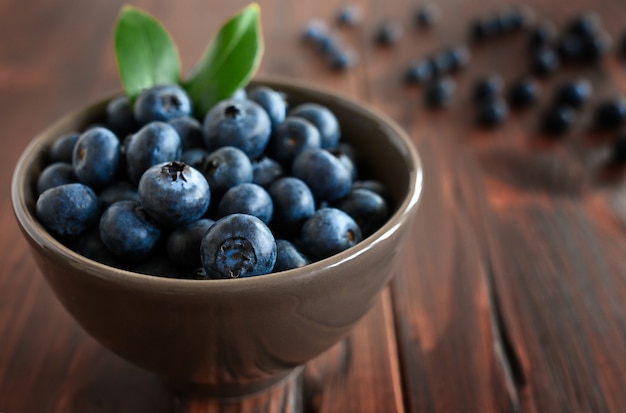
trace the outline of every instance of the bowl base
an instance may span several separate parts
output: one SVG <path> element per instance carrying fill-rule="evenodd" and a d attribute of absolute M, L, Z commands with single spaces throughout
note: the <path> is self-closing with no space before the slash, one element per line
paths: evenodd
<path fill-rule="evenodd" d="M 167 383 L 173 389 L 175 393 L 184 396 L 196 397 L 213 399 L 221 401 L 235 402 L 244 399 L 256 396 L 269 391 L 278 386 L 285 385 L 292 381 L 296 381 L 299 375 L 303 372 L 304 366 L 298 366 L 294 368 L 278 374 L 267 379 L 246 383 L 210 384 L 195 383 L 191 382 L 171 379 L 165 379 Z"/>

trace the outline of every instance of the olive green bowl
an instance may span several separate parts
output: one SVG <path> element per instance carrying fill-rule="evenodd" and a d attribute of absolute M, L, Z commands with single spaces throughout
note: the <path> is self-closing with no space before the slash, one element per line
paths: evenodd
<path fill-rule="evenodd" d="M 317 102 L 330 108 L 339 120 L 344 141 L 354 144 L 371 169 L 368 173 L 379 178 L 388 188 L 392 204 L 392 216 L 378 231 L 350 249 L 302 268 L 251 278 L 227 280 L 188 280 L 164 278 L 125 271 L 93 261 L 74 252 L 52 237 L 35 217 L 35 186 L 37 178 L 45 165 L 47 149 L 58 136 L 103 120 L 107 99 L 81 109 L 59 120 L 35 138 L 23 153 L 15 169 L 12 182 L 12 201 L 15 215 L 41 272 L 64 307 L 86 331 L 104 346 L 128 361 L 177 383 L 187 383 L 210 394 L 226 397 L 242 396 L 260 391 L 276 383 L 341 340 L 368 311 L 396 271 L 405 239 L 417 210 L 422 186 L 422 171 L 418 154 L 404 131 L 389 118 L 363 104 L 313 86 L 289 80 L 266 78 L 252 83 L 266 85 L 286 93 L 291 106 L 304 102 Z"/>

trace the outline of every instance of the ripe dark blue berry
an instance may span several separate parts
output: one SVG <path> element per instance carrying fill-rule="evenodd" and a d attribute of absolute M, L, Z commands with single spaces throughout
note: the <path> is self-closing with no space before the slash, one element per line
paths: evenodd
<path fill-rule="evenodd" d="M 272 134 L 268 148 L 268 154 L 277 161 L 286 166 L 290 166 L 296 156 L 304 150 L 321 147 L 321 138 L 319 130 L 310 122 L 304 118 L 296 116 L 288 116 L 282 124 L 277 125 Z"/>
<path fill-rule="evenodd" d="M 56 139 L 51 146 L 48 152 L 48 158 L 49 162 L 65 162 L 70 163 L 72 162 L 73 152 L 74 147 L 81 133 L 73 132 L 61 136 Z"/>
<path fill-rule="evenodd" d="M 309 264 L 310 260 L 292 243 L 287 240 L 281 239 L 277 239 L 276 242 L 277 252 L 275 265 L 273 269 L 273 272 L 285 271 L 290 269 L 299 268 Z"/>
<path fill-rule="evenodd" d="M 302 250 L 308 256 L 314 259 L 322 259 L 343 251 L 355 245 L 362 240 L 362 234 L 360 229 L 356 222 L 346 213 L 336 208 L 320 208 L 303 224 L 300 240 Z"/>
<path fill-rule="evenodd" d="M 267 224 L 272 220 L 273 212 L 274 211 L 272 199 L 266 190 L 262 187 L 253 183 L 243 183 L 229 189 L 222 197 L 219 203 L 218 210 L 218 217 L 224 217 L 228 215 L 239 213 L 255 216 Z"/>
<path fill-rule="evenodd" d="M 623 125 L 626 120 L 626 100 L 622 97 L 607 99 L 597 104 L 597 105 L 594 109 L 593 120 L 594 126 L 600 129 L 614 129 Z"/>
<path fill-rule="evenodd" d="M 411 84 L 422 84 L 428 82 L 433 79 L 435 74 L 435 70 L 434 65 L 431 59 L 422 59 L 410 63 L 405 73 L 405 82 Z"/>
<path fill-rule="evenodd" d="M 135 117 L 127 95 L 122 96 L 119 96 L 108 102 L 106 109 L 106 123 L 109 128 L 115 132 L 118 136 L 123 137 L 131 133 L 133 133 L 140 127 Z"/>
<path fill-rule="evenodd" d="M 276 259 L 276 242 L 269 228 L 259 219 L 253 216 L 244 214 L 232 214 L 220 219 L 214 223 L 204 235 L 201 244 L 201 256 L 202 266 L 210 278 L 240 278 L 260 275 L 270 273 L 274 266 Z"/>
<path fill-rule="evenodd" d="M 131 262 L 143 261 L 156 248 L 161 237 L 162 230 L 148 215 L 138 202 L 125 200 L 116 202 L 107 208 L 102 215 L 99 226 L 100 237 L 105 246 L 118 257 Z"/>
<path fill-rule="evenodd" d="M 166 122 L 177 117 L 190 116 L 192 113 L 192 108 L 191 101 L 185 91 L 178 85 L 169 84 L 167 85 L 159 85 L 142 90 L 135 100 L 133 107 L 133 112 L 137 121 L 142 125 L 146 124 L 153 121 L 159 121 Z"/>
<path fill-rule="evenodd" d="M 253 171 L 251 162 L 244 152 L 237 148 L 227 146 L 215 150 L 206 157 L 200 170 L 204 175 L 208 182 L 212 193 L 219 196 L 232 187 L 242 183 L 252 182 L 253 178 Z"/>
<path fill-rule="evenodd" d="M 432 107 L 442 107 L 448 105 L 455 91 L 456 84 L 452 78 L 448 77 L 441 77 L 443 78 L 438 78 L 427 84 L 425 91 L 425 98 L 428 105 Z"/>
<path fill-rule="evenodd" d="M 108 186 L 98 193 L 98 199 L 99 207 L 101 211 L 106 210 L 110 205 L 118 201 L 129 200 L 139 202 L 139 196 L 136 187 L 126 180 L 120 180 Z"/>
<path fill-rule="evenodd" d="M 151 217 L 162 225 L 173 227 L 190 223 L 202 217 L 207 210 L 209 205 L 211 194 L 208 182 L 201 172 L 181 162 L 172 161 L 150 167 L 142 176 L 139 182 L 138 189 L 139 198 L 142 206 Z"/>
<path fill-rule="evenodd" d="M 553 105 L 566 106 L 576 109 L 580 109 L 590 100 L 592 93 L 592 85 L 587 79 L 576 79 L 574 80 L 565 82 L 560 85 L 555 92 L 553 100 Z"/>
<path fill-rule="evenodd" d="M 121 156 L 120 151 L 120 142 L 116 135 L 111 131 L 102 127 L 95 127 L 88 130 L 81 135 L 74 147 L 72 163 L 76 177 L 82 182 L 94 188 L 100 188 L 109 184 L 115 179 L 117 174 Z"/>
<path fill-rule="evenodd" d="M 294 116 L 303 118 L 310 122 L 319 130 L 322 148 L 332 148 L 337 146 L 341 137 L 341 132 L 339 123 L 333 112 L 325 106 L 315 103 L 304 103 L 295 107 L 289 112 L 289 116 Z"/>
<path fill-rule="evenodd" d="M 181 142 L 181 147 L 183 151 L 193 148 L 200 148 L 204 147 L 204 141 L 202 125 L 198 120 L 190 116 L 185 116 L 183 117 L 176 118 L 166 122 L 170 125 L 178 132 Z"/>
<path fill-rule="evenodd" d="M 317 201 L 331 201 L 344 197 L 349 191 L 352 184 L 352 180 L 351 171 L 336 157 L 327 150 L 323 149 L 310 149 L 301 153 L 295 158 L 292 170 L 293 176 L 300 179 L 305 182 L 310 189 Z"/>
<path fill-rule="evenodd" d="M 212 150 L 226 146 L 232 146 L 240 149 L 252 158 L 259 156 L 264 152 L 270 137 L 271 129 L 271 121 L 266 111 L 258 104 L 250 100 L 241 101 L 229 99 L 220 102 L 207 112 L 204 120 L 205 144 L 208 149 Z"/>
<path fill-rule="evenodd" d="M 415 16 L 415 22 L 418 27 L 423 28 L 427 28 L 431 27 L 436 24 L 439 20 L 441 16 L 441 11 L 436 3 L 429 3 L 421 6 L 417 9 Z"/>
<path fill-rule="evenodd" d="M 46 190 L 60 185 L 78 182 L 78 180 L 75 175 L 72 165 L 66 162 L 56 162 L 50 164 L 43 169 L 38 178 L 36 186 L 37 196 Z"/>
<path fill-rule="evenodd" d="M 501 98 L 487 101 L 481 103 L 478 109 L 477 120 L 480 125 L 487 128 L 491 128 L 502 124 L 508 115 L 508 109 L 506 103 Z"/>
<path fill-rule="evenodd" d="M 265 86 L 258 86 L 251 90 L 248 95 L 249 99 L 255 102 L 263 108 L 268 114 L 272 127 L 275 127 L 285 120 L 287 109 L 287 103 L 284 95 L 283 94 Z"/>
<path fill-rule="evenodd" d="M 197 268 L 201 266 L 200 251 L 200 247 L 202 239 L 207 230 L 214 224 L 214 220 L 204 218 L 176 228 L 169 234 L 166 244 L 166 252 L 170 261 L 176 265 L 185 268 Z"/>
<path fill-rule="evenodd" d="M 538 100 L 539 92 L 539 85 L 535 80 L 529 77 L 522 77 L 516 81 L 510 86 L 507 97 L 510 106 L 517 109 L 528 107 L 534 104 Z"/>
<path fill-rule="evenodd" d="M 357 5 L 353 4 L 349 4 L 341 7 L 337 14 L 337 22 L 342 25 L 349 26 L 354 26 L 358 24 L 361 20 L 361 10 Z"/>
<path fill-rule="evenodd" d="M 575 110 L 567 106 L 552 106 L 543 115 L 541 119 L 541 129 L 545 134 L 553 136 L 562 135 L 567 132 L 572 128 L 575 118 Z"/>
<path fill-rule="evenodd" d="M 381 25 L 377 30 L 375 37 L 376 42 L 381 45 L 385 45 L 386 46 L 396 44 L 402 37 L 404 33 L 404 28 L 400 23 L 396 22 L 386 22 Z"/>
<path fill-rule="evenodd" d="M 182 152 L 182 146 L 180 137 L 176 129 L 167 123 L 163 122 L 151 122 L 140 129 L 137 133 L 130 135 L 125 142 L 125 147 L 127 174 L 131 182 L 138 183 L 141 176 L 147 169 L 154 165 L 174 160 L 179 160 Z"/>
<path fill-rule="evenodd" d="M 358 225 L 362 232 L 363 238 L 372 234 L 382 226 L 387 220 L 389 213 L 389 208 L 385 199 L 378 194 L 367 189 L 353 189 L 347 196 L 339 201 L 336 205 L 337 208 L 345 212 L 353 218 Z"/>
<path fill-rule="evenodd" d="M 528 43 L 531 50 L 535 50 L 547 47 L 550 47 L 554 45 L 557 39 L 557 31 L 555 27 L 552 23 L 546 22 L 536 25 L 530 32 L 528 40 Z"/>
<path fill-rule="evenodd" d="M 260 157 L 262 158 L 257 159 L 252 162 L 253 176 L 252 182 L 263 187 L 267 188 L 276 180 L 284 176 L 285 172 L 280 163 L 273 159 L 266 156 Z"/>
<path fill-rule="evenodd" d="M 543 48 L 535 50 L 531 53 L 531 69 L 533 73 L 539 76 L 546 76 L 553 73 L 559 69 L 560 65 L 560 60 L 558 54 L 551 48 Z"/>
<path fill-rule="evenodd" d="M 492 74 L 478 79 L 473 87 L 472 94 L 472 99 L 476 102 L 484 102 L 491 101 L 497 98 L 501 95 L 503 88 L 503 81 L 500 75 Z"/>
<path fill-rule="evenodd" d="M 300 179 L 293 177 L 285 177 L 275 181 L 270 187 L 268 191 L 272 199 L 274 207 L 274 220 L 272 224 L 272 229 L 284 236 L 292 236 L 298 233 L 304 221 L 310 217 L 315 211 L 315 200 L 313 194 L 307 185 Z"/>
<path fill-rule="evenodd" d="M 97 221 L 99 212 L 98 208 L 97 197 L 93 190 L 84 184 L 78 183 L 70 183 L 49 188 L 38 196 L 36 204 L 36 216 L 45 227 L 52 233 L 58 236 L 65 237 L 75 237 L 79 235 Z"/>

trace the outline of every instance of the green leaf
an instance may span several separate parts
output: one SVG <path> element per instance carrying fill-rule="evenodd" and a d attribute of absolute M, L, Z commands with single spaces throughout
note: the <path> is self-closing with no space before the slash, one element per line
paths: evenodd
<path fill-rule="evenodd" d="M 121 82 L 128 96 L 132 100 L 144 89 L 160 84 L 172 84 L 180 82 L 180 61 L 177 50 L 167 31 L 155 18 L 140 10 L 129 5 L 125 5 L 120 12 L 114 31 L 114 45 L 116 62 Z"/>
<path fill-rule="evenodd" d="M 263 53 L 263 41 L 260 26 L 260 9 L 256 3 L 252 3 L 229 20 L 223 25 L 210 44 L 197 64 L 192 70 L 185 85 L 187 91 L 193 103 L 198 116 L 204 115 L 215 103 L 232 95 L 237 89 L 245 86 L 257 70 Z"/>

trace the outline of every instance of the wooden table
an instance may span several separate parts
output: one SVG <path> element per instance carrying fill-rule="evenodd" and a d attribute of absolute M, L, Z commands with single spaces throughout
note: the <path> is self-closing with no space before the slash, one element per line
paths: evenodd
<path fill-rule="evenodd" d="M 40 412 L 530 412 L 626 412 L 626 179 L 620 171 L 607 175 L 604 158 L 614 133 L 603 137 L 588 131 L 590 108 L 581 111 L 572 134 L 552 141 L 537 134 L 537 120 L 559 80 L 583 75 L 594 84 L 593 104 L 613 93 L 626 93 L 625 63 L 611 53 L 598 64 L 566 68 L 542 82 L 542 102 L 535 108 L 511 115 L 503 127 L 487 131 L 476 127 L 469 89 L 478 77 L 496 71 L 508 82 L 527 71 L 526 35 L 516 34 L 471 46 L 472 63 L 456 76 L 457 92 L 449 108 L 434 111 L 425 105 L 421 88 L 404 86 L 402 79 L 407 63 L 450 44 L 467 42 L 467 22 L 499 10 L 499 1 L 440 1 L 441 21 L 430 30 L 415 30 L 411 19 L 418 2 L 360 0 L 364 20 L 358 28 L 341 30 L 344 41 L 358 52 L 359 64 L 347 72 L 330 71 L 319 54 L 301 43 L 300 33 L 311 17 L 332 21 L 343 1 L 331 0 L 308 2 L 261 0 L 266 51 L 259 73 L 297 77 L 369 102 L 398 121 L 410 134 L 424 161 L 425 186 L 420 213 L 403 255 L 402 268 L 376 305 L 347 339 L 307 365 L 299 379 L 242 403 L 225 403 L 174 395 L 158 378 L 112 355 L 87 335 L 59 304 L 37 269 L 13 216 L 9 195 L 10 178 L 17 158 L 30 139 L 56 118 L 119 87 L 112 50 L 112 29 L 122 1 L 34 0 L 29 2 L 0 0 L 0 83 L 1 149 L 5 162 L 0 164 L 2 199 L 0 214 L 0 411 L 7 413 Z M 222 2 L 143 0 L 133 3 L 157 16 L 173 34 L 186 69 L 197 59 L 219 24 L 246 4 L 242 1 Z M 619 0 L 529 1 L 539 20 L 550 20 L 560 27 L 577 12 L 595 9 L 614 40 L 626 29 L 625 5 Z M 402 40 L 393 47 L 381 48 L 372 41 L 375 31 L 383 21 L 397 21 L 407 26 Z"/>

